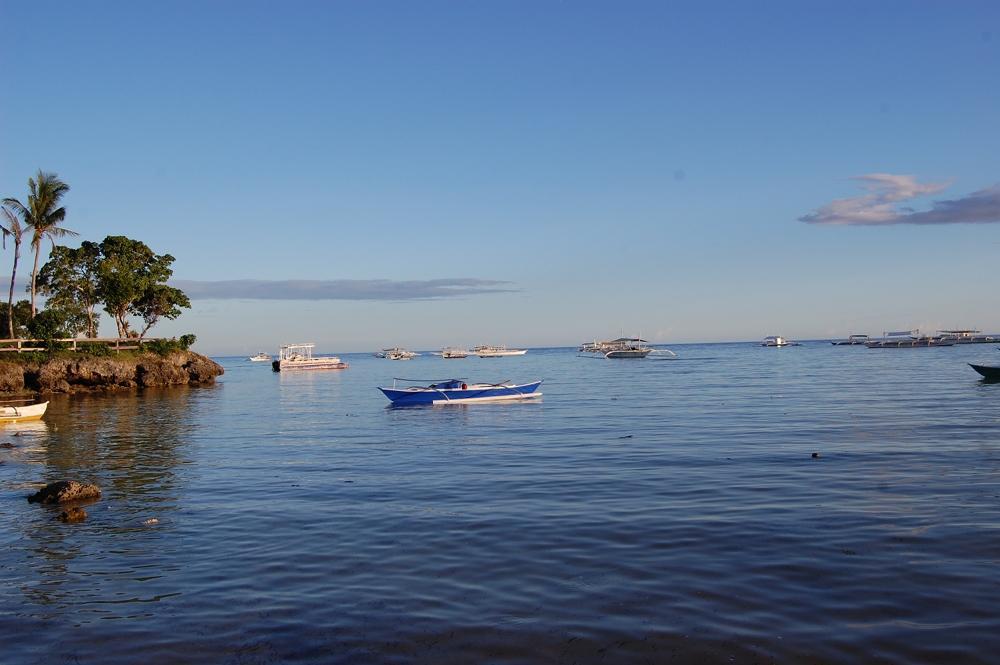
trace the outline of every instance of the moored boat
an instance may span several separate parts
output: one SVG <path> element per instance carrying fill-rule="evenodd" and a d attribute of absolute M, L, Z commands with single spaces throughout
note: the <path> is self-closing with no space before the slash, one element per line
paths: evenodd
<path fill-rule="evenodd" d="M 283 371 L 300 370 L 346 369 L 349 365 L 336 356 L 313 356 L 312 351 L 316 344 L 310 343 L 290 344 L 281 346 L 279 352 L 279 359 L 272 362 L 272 369 L 277 372 Z"/>
<path fill-rule="evenodd" d="M 383 349 L 382 350 L 374 354 L 376 357 L 393 360 L 409 360 L 420 355 L 420 354 L 398 347 L 391 348 Z"/>
<path fill-rule="evenodd" d="M 674 356 L 673 352 L 668 350 L 656 350 L 649 346 L 647 340 L 636 337 L 622 337 L 612 340 L 595 341 L 582 344 L 578 349 L 579 354 L 584 357 L 591 357 L 611 359 L 643 359 L 652 353 L 660 352 Z"/>
<path fill-rule="evenodd" d="M 956 340 L 947 336 L 938 336 L 920 335 L 919 330 L 886 332 L 881 339 L 870 340 L 864 344 L 870 349 L 945 347 L 955 346 Z"/>
<path fill-rule="evenodd" d="M 994 334 L 982 334 L 981 331 L 973 329 L 957 329 L 955 330 L 940 330 L 941 337 L 954 340 L 955 344 L 967 344 L 994 343 L 1000 341 L 1000 335 Z"/>
<path fill-rule="evenodd" d="M 252 362 L 270 362 L 272 359 L 270 355 L 265 353 L 261 351 L 254 355 L 249 357 L 248 360 Z"/>
<path fill-rule="evenodd" d="M 450 347 L 446 347 L 438 354 L 445 359 L 460 359 L 467 358 L 469 354 L 467 350 L 459 348 Z"/>
<path fill-rule="evenodd" d="M 458 378 L 435 381 L 426 385 L 397 386 L 397 382 L 408 383 L 415 383 L 420 381 L 406 379 L 394 378 L 392 387 L 379 387 L 380 391 L 391 401 L 393 406 L 444 405 L 526 400 L 539 398 L 543 395 L 538 390 L 541 380 L 523 384 L 514 384 L 508 381 L 493 384 L 485 383 L 468 384 L 465 379 Z"/>
<path fill-rule="evenodd" d="M 10 405 L 0 406 L 0 423 L 9 423 L 38 420 L 42 418 L 47 408 L 48 401 L 41 403 L 31 404 L 20 406 L 14 406 Z"/>
<path fill-rule="evenodd" d="M 830 343 L 833 345 L 839 346 L 850 345 L 863 345 L 871 339 L 867 334 L 851 334 L 847 339 L 839 340 L 835 340 Z"/>
<path fill-rule="evenodd" d="M 1000 381 L 1000 367 L 990 366 L 984 366 L 969 363 L 970 367 L 971 367 L 988 381 Z"/>
<path fill-rule="evenodd" d="M 526 355 L 527 349 L 509 349 L 505 346 L 501 345 L 480 345 L 472 349 L 472 353 L 476 354 L 481 358 L 488 358 Z"/>
<path fill-rule="evenodd" d="M 800 346 L 801 343 L 790 341 L 780 336 L 766 336 L 759 346 L 766 347 L 777 347 L 796 346 Z"/>

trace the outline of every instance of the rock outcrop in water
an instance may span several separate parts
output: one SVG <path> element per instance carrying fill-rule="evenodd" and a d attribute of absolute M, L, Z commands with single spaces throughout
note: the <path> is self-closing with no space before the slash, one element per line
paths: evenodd
<path fill-rule="evenodd" d="M 71 480 L 62 480 L 47 485 L 34 494 L 28 497 L 28 503 L 56 504 L 95 499 L 99 499 L 101 495 L 101 490 L 96 484 L 86 484 Z"/>
<path fill-rule="evenodd" d="M 221 366 L 205 356 L 189 351 L 178 351 L 165 356 L 149 353 L 108 357 L 81 356 L 77 357 L 60 356 L 42 362 L 34 361 L 0 360 L 0 393 L 18 393 L 29 391 L 44 393 L 75 393 L 130 388 L 212 383 L 224 371 Z"/>

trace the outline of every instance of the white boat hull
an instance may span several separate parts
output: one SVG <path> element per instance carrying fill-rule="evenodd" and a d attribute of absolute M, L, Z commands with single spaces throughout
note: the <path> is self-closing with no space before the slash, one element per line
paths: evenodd
<path fill-rule="evenodd" d="M 274 369 L 281 372 L 290 371 L 317 370 L 331 370 L 346 369 L 349 365 L 338 358 L 314 358 L 310 360 L 301 361 L 289 360 L 276 361 L 272 364 Z"/>
<path fill-rule="evenodd" d="M 517 395 L 505 395 L 485 397 L 456 399 L 452 400 L 449 399 L 435 400 L 431 403 L 434 405 L 454 405 L 472 403 L 499 402 L 504 401 L 520 401 L 542 397 L 542 392 L 534 392 L 532 393 Z"/>
<path fill-rule="evenodd" d="M 44 414 L 47 408 L 48 402 L 23 406 L 6 406 L 0 407 L 0 423 L 6 423 L 36 420 L 40 419 Z"/>

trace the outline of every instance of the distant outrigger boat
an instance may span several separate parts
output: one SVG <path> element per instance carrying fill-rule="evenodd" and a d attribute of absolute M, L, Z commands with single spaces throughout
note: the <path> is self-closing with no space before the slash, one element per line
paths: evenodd
<path fill-rule="evenodd" d="M 349 365 L 336 356 L 324 356 L 314 357 L 311 353 L 316 344 L 310 343 L 290 344 L 281 346 L 279 352 L 279 359 L 272 362 L 272 369 L 276 372 L 282 371 L 301 370 L 346 369 Z"/>
<path fill-rule="evenodd" d="M 959 329 L 957 330 L 940 330 L 941 337 L 953 340 L 957 344 L 995 343 L 1000 341 L 1000 335 L 982 335 L 980 330 L 968 329 Z"/>
<path fill-rule="evenodd" d="M 833 345 L 841 346 L 846 345 L 863 345 L 871 339 L 867 334 L 853 334 L 844 340 L 835 340 L 830 343 Z"/>
<path fill-rule="evenodd" d="M 488 358 L 514 356 L 521 356 L 527 353 L 527 349 L 508 349 L 502 345 L 480 345 L 472 349 L 472 353 L 476 354 L 481 358 Z"/>
<path fill-rule="evenodd" d="M 446 405 L 508 401 L 518 401 L 539 398 L 543 395 L 538 390 L 541 380 L 519 385 L 506 381 L 493 384 L 482 383 L 468 384 L 464 379 L 458 378 L 435 381 L 425 386 L 417 386 L 397 387 L 397 382 L 412 383 L 421 381 L 406 379 L 394 378 L 392 387 L 379 387 L 380 391 L 391 401 L 393 406 Z"/>
<path fill-rule="evenodd" d="M 23 406 L 0 406 L 0 423 L 12 423 L 26 421 L 32 421 L 41 419 L 47 409 L 48 401 L 41 403 L 31 404 Z"/>
<path fill-rule="evenodd" d="M 384 349 L 374 354 L 376 357 L 393 360 L 409 360 L 420 355 L 421 354 L 413 352 L 397 347 Z"/>
<path fill-rule="evenodd" d="M 945 336 L 932 336 L 920 335 L 918 330 L 883 332 L 883 338 L 866 342 L 865 346 L 870 349 L 947 347 L 955 345 L 955 340 Z"/>
<path fill-rule="evenodd" d="M 438 355 L 445 359 L 460 359 L 467 358 L 469 354 L 467 350 L 458 348 L 446 347 Z"/>
<path fill-rule="evenodd" d="M 776 347 L 797 346 L 801 346 L 799 342 L 790 341 L 780 336 L 766 336 L 759 346 L 766 347 Z"/>
<path fill-rule="evenodd" d="M 622 337 L 614 340 L 596 341 L 585 343 L 579 347 L 578 351 L 581 356 L 610 359 L 642 359 L 651 354 L 668 354 L 677 357 L 672 351 L 665 349 L 655 349 L 647 345 L 648 341 L 637 337 Z"/>
<path fill-rule="evenodd" d="M 263 352 L 260 352 L 257 354 L 249 357 L 248 360 L 252 362 L 270 362 L 272 359 L 270 355 Z"/>

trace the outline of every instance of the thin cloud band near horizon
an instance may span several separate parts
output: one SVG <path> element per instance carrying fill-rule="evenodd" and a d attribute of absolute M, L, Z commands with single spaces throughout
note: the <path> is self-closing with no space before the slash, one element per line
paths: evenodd
<path fill-rule="evenodd" d="M 213 281 L 203 280 L 171 280 L 170 284 L 182 290 L 193 300 L 367 300 L 390 301 L 425 300 L 453 298 L 492 294 L 518 292 L 509 281 L 472 278 L 444 278 L 428 280 L 393 280 L 383 279 L 361 280 L 262 280 L 246 279 Z"/>

